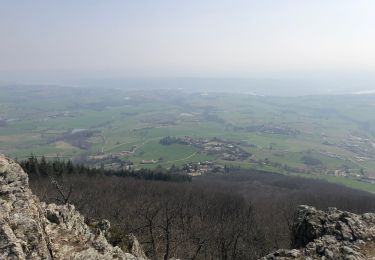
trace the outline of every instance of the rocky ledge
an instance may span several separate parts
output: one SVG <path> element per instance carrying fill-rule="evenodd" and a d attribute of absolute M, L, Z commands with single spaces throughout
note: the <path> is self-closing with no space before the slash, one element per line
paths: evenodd
<path fill-rule="evenodd" d="M 31 191 L 28 184 L 28 176 L 17 163 L 0 155 L 0 259 L 142 259 L 146 258 L 134 236 L 129 236 L 133 242 L 129 249 L 132 254 L 126 253 L 118 247 L 114 247 L 107 242 L 105 235 L 111 225 L 107 220 L 98 221 L 93 227 L 86 226 L 84 218 L 72 205 L 64 205 L 46 204 L 40 201 Z M 300 259 L 350 259 L 354 260 L 375 259 L 375 214 L 369 213 L 358 215 L 332 208 L 324 212 L 308 206 L 300 206 L 297 210 L 294 222 L 292 236 L 292 244 L 293 250 L 279 250 L 262 258 L 263 260 Z"/>
<path fill-rule="evenodd" d="M 289 250 L 281 249 L 262 258 L 264 260 L 269 260 L 273 259 L 277 260 L 298 259 L 346 259 L 357 260 L 368 259 L 375 259 L 375 213 L 367 213 L 362 215 L 358 215 L 348 212 L 339 210 L 335 208 L 329 208 L 327 212 L 321 211 L 309 206 L 299 206 L 295 216 L 292 234 L 292 247 L 297 249 Z"/>
<path fill-rule="evenodd" d="M 28 184 L 28 176 L 17 163 L 1 155 L 0 156 L 0 259 L 144 259 L 144 253 L 138 248 L 132 250 L 139 255 L 134 255 L 123 252 L 119 247 L 114 247 L 108 243 L 105 237 L 105 233 L 108 229 L 110 224 L 107 220 L 99 221 L 97 226 L 93 228 L 88 227 L 84 221 L 84 217 L 75 209 L 73 205 L 64 205 L 46 204 L 40 201 L 31 191 Z"/>

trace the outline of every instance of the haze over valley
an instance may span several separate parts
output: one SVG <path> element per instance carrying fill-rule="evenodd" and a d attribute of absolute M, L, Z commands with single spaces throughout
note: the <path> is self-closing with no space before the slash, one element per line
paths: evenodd
<path fill-rule="evenodd" d="M 0 127 L 0 259 L 192 259 L 262 259 L 266 260 L 305 259 L 375 259 L 375 212 L 375 193 L 375 15 L 375 2 L 370 0 L 265 1 L 173 1 L 169 0 L 151 1 L 87 1 L 3 1 L 0 5 Z"/>

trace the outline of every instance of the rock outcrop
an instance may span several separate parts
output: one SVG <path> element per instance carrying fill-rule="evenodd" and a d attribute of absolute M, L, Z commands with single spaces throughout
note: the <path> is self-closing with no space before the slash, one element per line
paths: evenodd
<path fill-rule="evenodd" d="M 27 175 L 18 164 L 11 160 L 0 155 L 0 259 L 142 259 L 146 256 L 139 248 L 132 251 L 140 255 L 137 256 L 123 252 L 120 248 L 114 247 L 108 243 L 105 237 L 105 233 L 109 228 L 110 223 L 107 221 L 100 221 L 96 230 L 93 230 L 85 224 L 83 216 L 75 209 L 73 205 L 64 205 L 46 204 L 42 202 L 33 194 L 29 188 Z"/>
<path fill-rule="evenodd" d="M 300 206 L 297 210 L 294 222 L 292 234 L 292 247 L 298 249 L 288 250 L 279 250 L 262 258 L 263 260 L 280 259 L 349 259 L 354 260 L 375 259 L 375 214 L 369 213 L 358 215 L 348 212 L 339 210 L 335 208 L 331 208 L 326 212 L 321 211 L 309 206 Z"/>
<path fill-rule="evenodd" d="M 85 224 L 83 216 L 71 205 L 44 204 L 31 191 L 28 184 L 28 176 L 17 163 L 0 155 L 0 259 L 129 259 L 134 260 L 146 258 L 135 236 L 129 235 L 127 249 L 132 254 L 126 253 L 119 248 L 111 246 L 106 239 L 106 234 L 111 226 L 108 220 L 99 221 L 90 227 Z M 263 260 L 312 259 L 349 259 L 354 260 L 375 259 L 375 214 L 369 213 L 358 215 L 332 208 L 324 212 L 308 206 L 300 206 L 297 211 L 294 222 L 292 236 L 292 247 L 297 249 L 287 250 L 281 249 L 262 258 Z"/>

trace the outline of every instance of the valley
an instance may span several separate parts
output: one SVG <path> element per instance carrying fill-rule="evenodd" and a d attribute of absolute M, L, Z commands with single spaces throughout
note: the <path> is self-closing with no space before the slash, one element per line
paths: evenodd
<path fill-rule="evenodd" d="M 98 88 L 74 88 L 55 86 L 5 86 L 0 86 L 0 151 L 13 158 L 26 159 L 32 154 L 37 157 L 69 159 L 92 167 L 112 169 L 133 169 L 161 167 L 165 168 L 176 167 L 195 176 L 212 172 L 223 173 L 227 167 L 234 167 L 323 179 L 366 191 L 375 192 L 375 124 L 373 95 L 353 95 L 286 97 L 260 96 L 250 94 L 162 89 L 127 89 L 106 87 Z"/>

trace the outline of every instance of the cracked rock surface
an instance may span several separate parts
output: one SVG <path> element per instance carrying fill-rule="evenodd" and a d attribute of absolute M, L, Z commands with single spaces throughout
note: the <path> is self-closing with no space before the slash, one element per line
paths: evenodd
<path fill-rule="evenodd" d="M 298 207 L 294 221 L 292 235 L 292 247 L 298 249 L 288 250 L 281 249 L 262 258 L 263 260 L 272 259 L 278 260 L 285 259 L 346 259 L 356 260 L 375 259 L 375 213 L 368 213 L 361 215 L 339 210 L 335 208 L 329 208 L 327 212 L 318 210 L 313 207 L 303 205 Z"/>
<path fill-rule="evenodd" d="M 105 238 L 104 233 L 109 227 L 110 223 L 104 220 L 97 231 L 93 231 L 85 224 L 83 216 L 75 209 L 73 205 L 59 205 L 42 203 L 31 191 L 28 184 L 28 176 L 17 163 L 1 155 L 0 156 L 0 259 L 118 259 L 144 259 L 144 253 L 138 248 L 139 256 L 134 255 L 123 252 L 120 248 L 111 246 Z"/>

